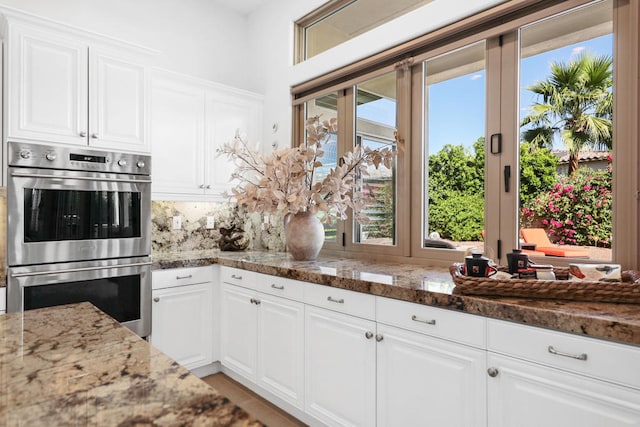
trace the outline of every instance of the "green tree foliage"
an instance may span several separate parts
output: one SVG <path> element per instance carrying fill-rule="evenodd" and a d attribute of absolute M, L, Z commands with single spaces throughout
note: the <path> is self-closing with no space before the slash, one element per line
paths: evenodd
<path fill-rule="evenodd" d="M 524 129 L 522 137 L 533 144 L 542 147 L 552 147 L 554 138 L 557 134 L 569 152 L 569 170 L 568 175 L 572 175 L 578 169 L 578 154 L 585 147 L 612 148 L 612 113 L 613 97 L 611 89 L 613 81 L 612 72 L 612 58 L 606 55 L 598 56 L 583 54 L 567 63 L 555 62 L 550 65 L 550 77 L 527 88 L 542 100 L 531 105 L 531 113 L 522 120 L 521 125 Z"/>
<path fill-rule="evenodd" d="M 558 181 L 557 172 L 558 158 L 547 148 L 538 148 L 527 142 L 520 143 L 520 207 L 525 206 L 529 200 L 537 196 L 541 192 L 549 190 Z"/>

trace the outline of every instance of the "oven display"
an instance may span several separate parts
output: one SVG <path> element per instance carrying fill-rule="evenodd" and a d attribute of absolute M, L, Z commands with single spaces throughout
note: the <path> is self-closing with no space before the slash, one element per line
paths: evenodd
<path fill-rule="evenodd" d="M 70 153 L 69 157 L 71 161 L 77 161 L 95 163 L 106 163 L 106 157 L 104 156 L 89 155 L 79 154 Z"/>

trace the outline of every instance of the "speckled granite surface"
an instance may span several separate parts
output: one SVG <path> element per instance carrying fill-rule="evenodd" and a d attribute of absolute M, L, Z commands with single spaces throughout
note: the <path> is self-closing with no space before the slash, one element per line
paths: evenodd
<path fill-rule="evenodd" d="M 512 321 L 561 331 L 632 344 L 640 346 L 640 304 L 619 304 L 509 298 L 482 297 L 457 295 L 453 293 L 455 286 L 447 268 L 431 268 L 408 264 L 385 263 L 354 259 L 344 259 L 332 257 L 321 257 L 317 260 L 304 262 L 293 260 L 287 253 L 269 252 L 242 252 L 198 251 L 190 252 L 153 254 L 154 269 L 209 265 L 214 263 L 284 277 L 412 302 L 440 307 L 488 317 Z"/>
<path fill-rule="evenodd" d="M 140 426 L 145 425 L 180 426 L 263 426 L 198 378 L 90 304 L 84 303 L 4 315 L 0 316 L 0 426 L 68 426 L 72 425 L 93 426 Z"/>

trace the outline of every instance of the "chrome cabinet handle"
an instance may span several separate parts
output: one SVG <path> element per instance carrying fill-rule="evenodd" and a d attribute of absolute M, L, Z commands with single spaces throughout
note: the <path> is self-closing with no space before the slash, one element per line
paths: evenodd
<path fill-rule="evenodd" d="M 242 276 L 238 276 L 238 275 L 233 274 L 232 273 L 231 278 L 237 280 L 242 280 Z"/>
<path fill-rule="evenodd" d="M 81 131 L 80 133 L 79 131 L 79 136 L 81 137 L 85 137 L 87 136 L 87 132 L 83 131 Z"/>
<path fill-rule="evenodd" d="M 204 186 L 206 185 L 203 184 L 199 185 L 200 190 L 201 189 L 204 189 L 206 187 Z"/>
<path fill-rule="evenodd" d="M 381 342 L 384 338 L 382 334 L 377 334 L 376 333 L 375 338 L 377 342 Z"/>
<path fill-rule="evenodd" d="M 208 186 L 207 184 L 205 188 L 207 189 L 211 189 L 211 185 L 209 184 Z"/>
<path fill-rule="evenodd" d="M 365 334 L 365 336 L 367 339 L 371 339 L 373 337 L 373 333 L 369 331 L 368 330 Z"/>
<path fill-rule="evenodd" d="M 279 286 L 275 284 L 271 284 L 271 288 L 279 290 L 284 290 L 284 286 L 282 285 Z"/>
<path fill-rule="evenodd" d="M 154 297 L 153 300 L 155 302 L 159 302 L 160 300 L 160 298 L 158 297 Z"/>
<path fill-rule="evenodd" d="M 250 302 L 257 305 L 260 305 L 261 301 L 259 299 L 252 298 L 251 297 Z"/>
<path fill-rule="evenodd" d="M 436 324 L 436 320 L 434 319 L 421 319 L 416 316 L 417 315 L 412 315 L 411 320 L 418 322 L 423 323 L 430 325 L 434 325 Z"/>
<path fill-rule="evenodd" d="M 490 377 L 494 378 L 499 375 L 499 371 L 498 369 L 494 367 L 489 367 L 491 368 L 488 368 L 487 372 Z"/>
<path fill-rule="evenodd" d="M 93 133 L 91 136 L 92 139 L 98 139 L 99 137 L 100 136 L 96 133 Z"/>
<path fill-rule="evenodd" d="M 255 304 L 255 300 L 256 299 L 252 298 L 250 299 L 250 303 Z"/>
<path fill-rule="evenodd" d="M 336 303 L 342 304 L 344 303 L 344 299 L 335 299 L 330 296 L 327 299 L 328 301 Z"/>
<path fill-rule="evenodd" d="M 571 358 L 579 360 L 586 361 L 587 359 L 587 354 L 585 353 L 577 354 L 573 354 L 562 352 L 557 350 L 552 346 L 548 346 L 548 352 L 555 355 Z"/>
<path fill-rule="evenodd" d="M 192 274 L 188 274 L 190 275 L 182 276 L 176 276 L 176 280 L 188 279 L 192 278 Z"/>

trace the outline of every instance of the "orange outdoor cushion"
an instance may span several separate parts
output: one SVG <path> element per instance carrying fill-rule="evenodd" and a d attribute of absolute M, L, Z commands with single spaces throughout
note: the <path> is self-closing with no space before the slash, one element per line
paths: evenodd
<path fill-rule="evenodd" d="M 542 252 L 547 256 L 570 257 L 588 257 L 589 255 L 587 251 L 581 249 L 565 248 L 557 246 L 553 246 L 545 230 L 541 228 L 522 228 L 520 231 L 525 242 L 536 244 L 536 251 Z"/>

